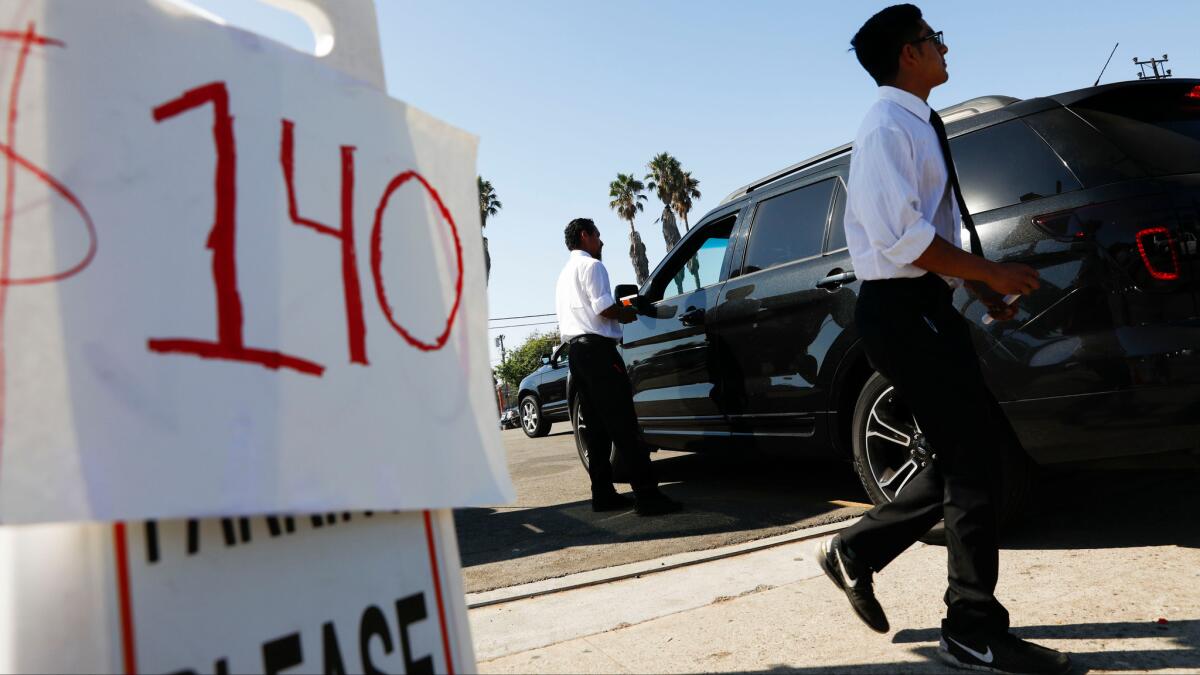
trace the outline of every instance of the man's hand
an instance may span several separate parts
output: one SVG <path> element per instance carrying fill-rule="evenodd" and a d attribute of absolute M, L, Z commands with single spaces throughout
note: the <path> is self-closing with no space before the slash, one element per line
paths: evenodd
<path fill-rule="evenodd" d="M 614 319 L 623 324 L 627 324 L 636 321 L 637 317 L 637 312 L 635 308 L 631 306 L 624 305 L 619 302 L 612 305 L 608 308 L 599 314 L 605 318 Z"/>
<path fill-rule="evenodd" d="M 940 274 L 983 283 L 1001 296 L 1014 295 L 1028 295 L 1039 286 L 1037 270 L 1027 265 L 1016 263 L 1002 263 L 992 262 L 963 250 L 955 246 L 939 236 L 935 236 L 929 246 L 913 263 L 917 267 Z"/>
<path fill-rule="evenodd" d="M 988 315 L 995 321 L 1008 321 L 1013 319 L 1017 313 L 1020 300 L 1020 296 L 1018 296 L 1010 303 L 1006 303 L 1002 300 L 985 300 L 984 303 L 988 310 Z"/>
<path fill-rule="evenodd" d="M 1007 321 L 1013 319 L 1017 313 L 1017 307 L 1020 301 L 1020 295 L 1009 304 L 1004 301 L 1005 297 L 982 282 L 974 281 L 966 281 L 965 286 L 969 293 L 977 298 L 988 310 L 988 315 L 995 321 Z"/>
<path fill-rule="evenodd" d="M 1032 267 L 1021 263 L 992 263 L 987 270 L 987 275 L 983 280 L 991 289 L 1001 296 L 1014 295 L 1029 295 L 1040 286 L 1038 271 Z"/>

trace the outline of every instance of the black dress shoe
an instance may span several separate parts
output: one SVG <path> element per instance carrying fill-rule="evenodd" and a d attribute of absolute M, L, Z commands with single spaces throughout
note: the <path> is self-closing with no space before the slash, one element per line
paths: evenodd
<path fill-rule="evenodd" d="M 664 515 L 680 511 L 684 508 L 681 503 L 671 499 L 661 493 L 657 493 L 645 496 L 637 495 L 634 509 L 636 514 L 643 517 L 650 516 Z"/>
<path fill-rule="evenodd" d="M 1008 633 L 975 636 L 957 635 L 949 632 L 943 628 L 938 653 L 941 659 L 958 668 L 976 671 L 998 673 L 1024 673 L 1038 675 L 1061 675 L 1070 671 L 1071 665 L 1069 657 L 1063 653 L 1022 640 Z"/>
<path fill-rule="evenodd" d="M 600 495 L 594 495 L 591 502 L 593 512 L 603 512 L 623 510 L 627 510 L 633 507 L 633 501 L 629 498 L 613 492 L 612 493 Z"/>
<path fill-rule="evenodd" d="M 852 607 L 861 620 L 874 631 L 881 633 L 888 633 L 889 624 L 885 614 L 874 595 L 873 588 L 873 570 L 854 564 L 843 554 L 839 534 L 833 537 L 822 541 L 817 547 L 817 559 L 820 566 L 827 576 L 836 586 L 844 591 Z"/>

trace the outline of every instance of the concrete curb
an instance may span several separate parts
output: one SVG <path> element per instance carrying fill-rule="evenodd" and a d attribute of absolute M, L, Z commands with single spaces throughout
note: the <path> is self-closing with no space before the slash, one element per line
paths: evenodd
<path fill-rule="evenodd" d="M 660 558 L 632 563 L 519 585 L 466 595 L 468 609 L 474 609 L 622 580 L 727 558 L 800 541 L 819 537 L 842 530 L 856 523 L 860 517 L 850 519 L 720 548 L 682 553 Z"/>

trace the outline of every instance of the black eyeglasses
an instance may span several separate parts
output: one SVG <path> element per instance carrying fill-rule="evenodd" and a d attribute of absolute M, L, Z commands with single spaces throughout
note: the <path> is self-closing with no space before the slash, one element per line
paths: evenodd
<path fill-rule="evenodd" d="M 915 45 L 927 41 L 933 41 L 938 47 L 944 46 L 944 42 L 943 31 L 938 31 L 931 34 L 914 40 L 909 43 Z"/>

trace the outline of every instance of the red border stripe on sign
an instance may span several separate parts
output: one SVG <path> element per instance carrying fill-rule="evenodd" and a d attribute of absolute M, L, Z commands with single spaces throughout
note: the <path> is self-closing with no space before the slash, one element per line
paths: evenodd
<path fill-rule="evenodd" d="M 127 675 L 136 675 L 137 671 L 135 639 L 130 585 L 125 522 L 116 522 L 113 530 L 121 625 L 122 648 L 124 665 L 124 670 Z"/>
<path fill-rule="evenodd" d="M 423 515 L 428 545 L 440 626 L 443 639 L 444 654 L 449 675 L 455 675 L 447 626 L 443 596 L 441 587 L 438 561 L 431 519 L 430 510 L 424 510 Z"/>

